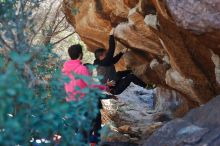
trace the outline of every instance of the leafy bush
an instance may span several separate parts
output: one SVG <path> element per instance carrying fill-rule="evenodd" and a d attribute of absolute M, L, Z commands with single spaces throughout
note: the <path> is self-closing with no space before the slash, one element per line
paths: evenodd
<path fill-rule="evenodd" d="M 97 96 L 101 94 L 99 90 L 86 88 L 82 92 L 86 92 L 86 96 L 81 100 L 77 102 L 71 102 L 67 103 L 63 100 L 66 97 L 63 86 L 63 82 L 69 80 L 64 77 L 63 78 L 60 69 L 62 62 L 53 62 L 58 57 L 50 50 L 54 47 L 49 44 L 47 46 L 41 45 L 32 46 L 30 43 L 30 36 L 34 31 L 33 10 L 38 8 L 39 4 L 42 0 L 0 0 L 0 84 L 0 145 L 8 146 L 19 145 L 25 146 L 30 145 L 30 141 L 34 138 L 44 138 L 52 142 L 51 139 L 53 135 L 57 133 L 63 137 L 60 145 L 67 145 L 82 146 L 86 144 L 81 133 L 78 131 L 89 131 L 92 120 L 96 115 L 97 111 Z M 81 77 L 90 84 L 90 80 L 85 77 Z M 48 145 L 52 145 L 50 142 Z"/>

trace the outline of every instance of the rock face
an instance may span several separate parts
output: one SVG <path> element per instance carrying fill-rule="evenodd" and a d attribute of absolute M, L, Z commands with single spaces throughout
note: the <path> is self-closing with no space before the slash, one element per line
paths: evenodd
<path fill-rule="evenodd" d="M 178 26 L 181 26 L 186 29 L 193 30 L 193 31 L 198 33 L 211 32 L 217 29 L 220 29 L 220 15 L 218 15 L 220 8 L 220 1 L 216 0 L 204 0 L 200 1 L 192 0 L 181 1 L 175 0 L 166 0 L 169 7 L 168 7 L 171 14 L 175 20 Z"/>
<path fill-rule="evenodd" d="M 167 92 L 181 94 L 189 103 L 193 107 L 207 102 L 214 96 L 220 93 L 220 61 L 219 57 L 220 53 L 220 17 L 219 13 L 220 9 L 220 4 L 219 0 L 185 0 L 183 1 L 177 0 L 91 0 L 81 1 L 75 0 L 64 0 L 64 11 L 68 20 L 74 27 L 82 39 L 88 46 L 92 52 L 98 47 L 108 48 L 108 34 L 112 27 L 116 27 L 114 35 L 121 44 L 117 46 L 119 50 L 124 47 L 130 48 L 130 52 L 124 55 L 125 65 L 130 68 L 140 77 L 146 82 L 155 84 L 167 89 Z M 72 8 L 78 8 L 79 11 L 75 16 L 72 12 Z"/>
<path fill-rule="evenodd" d="M 112 124 L 109 126 L 112 132 L 108 132 L 107 138 L 109 138 L 104 141 L 132 142 L 136 142 L 140 141 L 141 137 L 146 130 L 148 126 L 154 123 L 157 123 L 153 120 L 154 114 L 155 116 L 156 111 L 152 111 L 155 109 L 155 90 L 147 90 L 132 83 L 131 83 L 129 87 L 122 93 L 119 95 L 117 95 L 118 100 L 111 100 L 113 99 L 103 100 L 102 102 L 105 113 L 103 115 L 110 117 L 108 119 L 104 119 L 104 123 L 107 124 L 105 125 Z M 161 122 L 160 127 L 162 124 Z"/>
<path fill-rule="evenodd" d="M 186 100 L 184 96 L 177 92 L 176 92 L 173 90 L 160 87 L 157 87 L 155 90 L 155 107 L 156 109 L 154 110 L 158 111 L 170 113 L 172 116 L 173 117 L 181 117 L 189 111 L 190 107 L 190 103 Z"/>
<path fill-rule="evenodd" d="M 205 105 L 191 111 L 184 117 L 181 119 L 177 119 L 169 122 L 155 132 L 149 139 L 144 142 L 143 146 L 198 146 L 219 146 L 220 144 L 220 117 L 219 113 L 220 109 L 219 104 L 220 106 L 220 96 L 218 96 Z"/>
<path fill-rule="evenodd" d="M 181 116 L 181 114 L 186 112 L 189 107 L 187 101 L 180 97 L 182 95 L 176 95 L 175 91 L 171 96 L 167 90 L 168 89 L 159 88 L 148 90 L 131 83 L 129 87 L 123 92 L 119 95 L 117 95 L 118 101 L 112 99 L 104 100 L 102 101 L 103 105 L 103 122 L 109 129 L 109 131 L 103 134 L 102 140 L 106 141 L 123 142 L 127 142 L 138 143 L 143 138 L 145 139 L 151 135 L 151 134 L 165 123 L 176 117 Z"/>

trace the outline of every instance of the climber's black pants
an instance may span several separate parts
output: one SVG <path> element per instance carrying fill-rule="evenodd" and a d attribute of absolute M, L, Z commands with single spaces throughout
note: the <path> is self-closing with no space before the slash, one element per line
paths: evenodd
<path fill-rule="evenodd" d="M 79 131 L 82 133 L 84 142 L 87 143 L 87 142 L 94 143 L 98 143 L 100 140 L 100 133 L 102 121 L 101 120 L 101 111 L 99 111 L 103 108 L 102 107 L 101 99 L 99 99 L 98 106 L 98 112 L 96 116 L 92 121 L 92 124 L 90 130 L 89 130 L 90 132 L 82 130 L 83 131 Z"/>
<path fill-rule="evenodd" d="M 101 118 L 101 111 L 100 111 L 102 108 L 101 97 L 98 102 L 98 112 L 96 116 L 92 122 L 91 130 L 89 134 L 89 140 L 91 144 L 91 142 L 94 143 L 98 143 L 100 140 L 100 133 L 102 121 Z"/>
<path fill-rule="evenodd" d="M 94 132 L 95 137 L 96 135 L 98 139 L 100 137 L 101 123 L 102 125 L 101 116 L 101 112 L 99 111 L 96 117 L 93 121 L 92 129 L 90 133 L 91 136 Z"/>
<path fill-rule="evenodd" d="M 117 95 L 123 92 L 130 84 L 132 82 L 137 85 L 142 86 L 140 87 L 144 87 L 147 85 L 137 77 L 134 75 L 130 73 L 126 72 L 124 73 L 120 73 L 120 77 L 122 78 L 119 78 L 116 82 L 115 88 L 114 86 L 111 90 L 111 92 L 112 94 Z"/>

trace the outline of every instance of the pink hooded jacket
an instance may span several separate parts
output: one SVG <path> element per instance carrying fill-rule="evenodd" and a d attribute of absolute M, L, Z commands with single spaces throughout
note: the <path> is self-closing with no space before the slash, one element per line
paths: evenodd
<path fill-rule="evenodd" d="M 74 74 L 85 76 L 91 76 L 91 82 L 92 80 L 92 76 L 89 72 L 86 66 L 83 65 L 80 60 L 76 59 L 78 60 L 71 60 L 64 63 L 62 71 L 64 75 L 68 76 L 70 78 L 70 82 L 66 83 L 65 82 L 64 88 L 65 86 L 65 90 L 68 96 L 68 98 L 66 98 L 66 101 L 72 101 L 76 100 L 75 96 L 78 94 L 80 95 L 80 99 L 81 97 L 82 99 L 85 94 L 79 92 L 81 91 L 75 91 L 75 87 L 77 86 L 81 89 L 82 89 L 89 86 L 88 85 L 83 79 L 75 79 Z M 106 86 L 100 85 L 91 85 L 91 88 L 99 88 L 101 90 L 106 90 L 107 88 Z"/>

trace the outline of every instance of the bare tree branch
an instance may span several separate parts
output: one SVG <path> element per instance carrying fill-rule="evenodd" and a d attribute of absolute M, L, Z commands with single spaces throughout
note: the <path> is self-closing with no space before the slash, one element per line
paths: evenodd
<path fill-rule="evenodd" d="M 63 16 L 63 18 L 58 22 L 53 30 L 53 33 L 55 33 L 55 32 L 58 27 L 62 22 L 64 19 L 65 21 L 65 16 Z"/>
<path fill-rule="evenodd" d="M 13 45 L 14 45 L 13 47 L 16 51 L 17 49 L 17 41 L 16 37 L 17 35 L 12 32 L 14 31 L 10 30 L 9 30 L 13 38 Z"/>
<path fill-rule="evenodd" d="M 52 37 L 54 32 L 54 27 L 58 18 L 59 18 L 59 12 L 60 14 L 59 10 L 61 6 L 62 5 L 59 5 L 56 10 L 56 12 L 53 18 L 53 20 L 51 20 L 49 27 L 49 29 L 46 35 L 45 36 L 44 40 L 43 41 L 43 42 L 45 45 L 49 43 L 50 43 Z"/>
<path fill-rule="evenodd" d="M 58 17 L 60 12 L 59 10 L 61 6 L 61 5 L 58 6 L 56 10 L 56 11 L 54 18 L 51 22 L 52 25 L 51 25 L 51 28 L 52 30 L 55 30 L 56 27 L 55 24 L 56 24 L 56 21 L 59 17 Z M 52 34 L 54 31 L 52 31 Z M 55 29 L 54 26 L 55 26 Z M 58 23 L 60 23 L 58 22 Z M 59 24 L 58 24 L 59 25 Z"/>
<path fill-rule="evenodd" d="M 50 6 L 46 14 L 45 15 L 44 19 L 43 20 L 43 21 L 40 26 L 37 30 L 35 34 L 33 36 L 30 42 L 32 44 L 33 41 L 37 34 L 44 26 L 48 18 L 50 11 L 51 13 L 52 7 L 53 5 L 56 0 L 52 1 L 54 2 L 51 2 Z"/>
<path fill-rule="evenodd" d="M 53 45 L 55 45 L 59 43 L 69 37 L 75 33 L 75 32 L 72 33 L 63 38 L 58 41 L 54 42 Z"/>
<path fill-rule="evenodd" d="M 64 31 L 68 29 L 68 27 L 64 27 L 66 28 L 60 29 L 52 34 L 51 37 L 53 37 Z"/>
<path fill-rule="evenodd" d="M 0 41 L 7 47 L 11 50 L 12 50 L 12 47 L 3 39 L 1 35 L 0 36 Z"/>
<path fill-rule="evenodd" d="M 27 0 L 24 0 L 24 10 L 26 8 L 27 4 Z"/>

